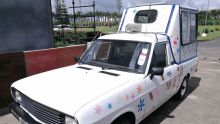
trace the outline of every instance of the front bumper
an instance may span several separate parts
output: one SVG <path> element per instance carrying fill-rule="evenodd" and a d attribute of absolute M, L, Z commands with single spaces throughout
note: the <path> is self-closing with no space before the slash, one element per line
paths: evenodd
<path fill-rule="evenodd" d="M 30 124 L 40 124 L 40 123 L 36 121 L 26 112 L 22 109 L 18 103 L 14 102 L 12 102 L 9 106 L 10 111 L 20 122 Z"/>

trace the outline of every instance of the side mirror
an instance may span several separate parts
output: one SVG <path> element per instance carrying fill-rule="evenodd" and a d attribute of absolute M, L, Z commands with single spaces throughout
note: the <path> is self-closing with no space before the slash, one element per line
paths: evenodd
<path fill-rule="evenodd" d="M 162 76 L 164 71 L 164 68 L 158 67 L 153 67 L 151 72 L 150 79 L 152 79 L 155 75 Z"/>
<path fill-rule="evenodd" d="M 77 62 L 80 60 L 80 57 L 77 56 L 73 59 Z"/>

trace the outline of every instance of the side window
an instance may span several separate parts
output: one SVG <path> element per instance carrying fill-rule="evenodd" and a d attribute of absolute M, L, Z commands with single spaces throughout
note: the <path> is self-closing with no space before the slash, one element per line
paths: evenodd
<path fill-rule="evenodd" d="M 182 36 L 181 36 L 182 38 L 181 39 L 182 45 L 190 44 L 191 43 L 196 42 L 197 32 L 197 17 L 195 13 L 191 13 L 183 11 L 181 15 L 181 21 L 182 19 L 181 27 L 182 31 L 181 29 Z"/>
<path fill-rule="evenodd" d="M 195 32 L 197 32 L 196 21 L 196 14 L 191 14 L 191 18 L 190 27 L 190 36 L 191 42 L 196 42 L 197 33 Z"/>
<path fill-rule="evenodd" d="M 151 68 L 154 67 L 163 67 L 163 68 L 167 66 L 167 57 L 166 44 L 164 43 L 158 43 L 157 45 L 156 43 L 154 50 L 152 59 L 151 64 Z"/>
<path fill-rule="evenodd" d="M 184 12 L 182 12 L 182 44 L 184 45 L 190 43 L 190 13 Z"/>

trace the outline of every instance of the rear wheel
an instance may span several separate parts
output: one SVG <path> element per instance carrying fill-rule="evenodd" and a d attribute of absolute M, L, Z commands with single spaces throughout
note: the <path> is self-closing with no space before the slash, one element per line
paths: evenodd
<path fill-rule="evenodd" d="M 187 91 L 188 87 L 188 81 L 189 79 L 185 77 L 180 87 L 178 93 L 177 91 L 176 98 L 179 99 L 184 99 L 186 96 Z"/>

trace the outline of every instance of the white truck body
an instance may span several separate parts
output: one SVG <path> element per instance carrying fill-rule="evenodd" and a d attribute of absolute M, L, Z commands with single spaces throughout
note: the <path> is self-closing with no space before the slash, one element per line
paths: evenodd
<path fill-rule="evenodd" d="M 78 64 L 50 71 L 32 76 L 18 81 L 12 84 L 11 89 L 12 95 L 15 101 L 11 106 L 11 111 L 21 122 L 46 123 L 87 124 L 96 124 L 119 123 L 124 121 L 121 117 L 126 117 L 130 123 L 138 123 L 174 95 L 179 93 L 182 98 L 187 86 L 187 82 L 196 70 L 198 65 L 197 50 L 197 42 L 190 39 L 193 32 L 196 36 L 196 30 L 186 29 L 190 32 L 188 41 L 183 41 L 183 37 L 184 33 L 180 33 L 182 29 L 180 24 L 182 13 L 190 13 L 190 26 L 196 26 L 196 10 L 182 8 L 178 5 L 147 5 L 138 7 L 130 8 L 125 9 L 117 34 L 106 35 L 99 38 L 84 54 L 81 58 Z M 138 12 L 144 10 L 153 10 L 157 11 L 156 19 L 149 24 L 138 24 L 141 28 L 141 32 L 132 32 L 133 28 L 136 24 L 135 19 Z M 110 64 L 105 61 L 91 63 L 94 58 L 100 57 L 105 58 L 109 58 L 111 49 L 109 45 L 114 43 L 117 47 L 116 52 L 125 47 L 124 53 L 119 52 L 126 59 L 122 59 L 122 64 L 113 60 L 110 62 L 119 64 L 118 68 L 111 67 Z M 156 68 L 157 71 L 153 70 L 157 62 L 163 60 L 154 60 L 156 56 L 161 56 L 161 58 L 165 57 L 164 66 Z M 131 59 L 131 62 L 126 65 L 130 68 L 125 68 L 123 64 L 129 55 Z M 134 53 L 130 56 L 130 52 L 133 44 L 136 47 Z M 130 25 L 130 32 L 126 31 L 126 25 Z M 97 49 L 101 49 L 102 52 L 95 54 Z M 195 22 L 193 22 L 194 16 L 195 13 Z M 135 52 L 139 47 L 139 52 Z M 158 53 L 164 53 L 164 56 Z M 132 61 L 135 60 L 136 64 Z M 22 114 L 26 115 L 25 118 Z"/>
<path fill-rule="evenodd" d="M 147 6 L 141 6 L 132 8 L 128 8 L 124 10 L 122 18 L 120 25 L 118 29 L 118 32 L 125 32 L 126 30 L 126 25 L 129 24 L 135 24 L 134 19 L 135 21 L 135 16 L 138 11 L 147 10 L 151 9 L 152 10 L 157 10 L 158 15 L 157 16 L 155 22 L 148 24 L 143 24 L 141 25 L 146 26 L 146 32 L 153 33 L 160 33 L 165 34 L 168 36 L 170 44 L 171 45 L 174 58 L 174 60 L 177 64 L 181 64 L 181 63 L 196 57 L 197 55 L 197 44 L 196 39 L 190 40 L 190 22 L 195 28 L 197 30 L 196 24 L 197 22 L 196 18 L 191 20 L 187 18 L 188 14 L 195 14 L 198 12 L 197 11 L 190 8 L 185 8 L 178 5 L 149 5 Z M 182 25 L 188 29 L 183 30 L 181 31 Z M 185 33 L 185 35 L 181 35 L 181 32 Z M 182 38 L 186 36 L 186 39 Z M 186 25 L 189 24 L 188 26 Z"/>

